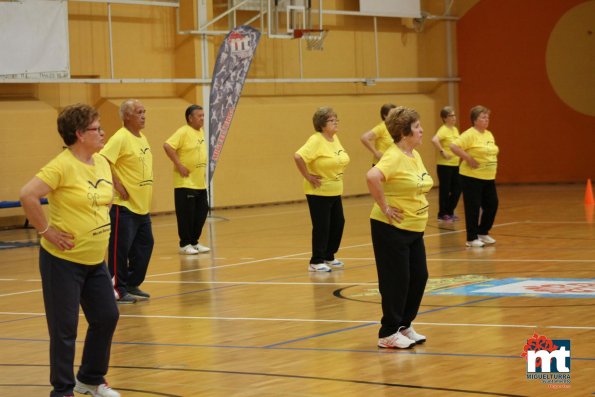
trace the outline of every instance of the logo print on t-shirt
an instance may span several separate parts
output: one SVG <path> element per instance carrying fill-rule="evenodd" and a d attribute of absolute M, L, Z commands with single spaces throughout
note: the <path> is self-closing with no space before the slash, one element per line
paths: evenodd
<path fill-rule="evenodd" d="M 417 187 L 417 195 L 422 196 L 427 193 L 428 189 L 428 185 L 429 179 L 423 179 L 430 176 L 428 172 L 423 172 L 421 175 L 417 175 L 418 180 Z M 429 205 L 422 205 L 423 201 L 420 196 L 419 200 L 420 206 L 416 211 L 416 215 L 420 216 L 428 212 Z"/>
<path fill-rule="evenodd" d="M 486 154 L 488 158 L 487 162 L 483 166 L 487 168 L 488 167 L 496 167 L 497 165 L 497 147 L 494 140 L 489 140 L 487 141 L 486 142 Z"/>
<path fill-rule="evenodd" d="M 205 167 L 206 167 L 206 161 L 200 162 L 200 149 L 201 145 L 205 142 L 205 139 L 203 138 L 197 138 L 197 143 L 196 150 L 198 150 L 199 154 L 199 160 L 195 165 L 196 168 Z"/>
<path fill-rule="evenodd" d="M 139 184 L 140 186 L 151 185 L 152 185 L 153 180 L 152 179 L 152 169 L 149 169 L 149 168 L 146 163 L 146 159 L 147 155 L 150 151 L 149 147 L 145 148 L 140 148 L 139 161 L 141 162 L 142 168 L 142 179 Z"/>
<path fill-rule="evenodd" d="M 112 185 L 112 183 L 105 179 L 101 178 L 94 182 L 89 180 L 87 181 L 89 185 L 88 189 L 87 198 L 89 199 L 94 215 L 97 224 L 97 216 L 98 212 L 102 209 L 106 212 L 105 216 L 109 218 L 109 206 L 101 206 L 105 208 L 99 208 L 98 200 L 101 194 L 98 193 L 98 189 L 99 185 L 103 182 Z"/>
<path fill-rule="evenodd" d="M 333 153 L 335 154 L 338 164 L 342 165 L 346 164 L 346 159 L 345 157 L 347 154 L 345 150 L 344 149 L 340 149 L 337 151 Z M 343 153 L 345 156 L 342 156 Z"/>
<path fill-rule="evenodd" d="M 425 172 L 424 171 L 421 175 L 417 175 L 418 180 L 417 187 L 417 195 L 421 195 L 427 193 L 428 181 L 428 179 L 424 180 L 425 177 L 430 177 L 429 173 Z"/>

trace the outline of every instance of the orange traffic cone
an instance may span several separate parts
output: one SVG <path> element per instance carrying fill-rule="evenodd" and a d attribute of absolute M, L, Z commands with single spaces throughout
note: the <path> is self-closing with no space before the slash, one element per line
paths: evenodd
<path fill-rule="evenodd" d="M 586 189 L 585 193 L 585 197 L 584 201 L 585 205 L 595 205 L 595 201 L 594 199 L 591 181 L 590 177 L 587 181 Z"/>

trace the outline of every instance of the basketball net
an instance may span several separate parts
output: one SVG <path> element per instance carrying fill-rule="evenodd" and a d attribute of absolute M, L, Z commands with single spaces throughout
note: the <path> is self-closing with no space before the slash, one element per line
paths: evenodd
<path fill-rule="evenodd" d="M 322 51 L 323 49 L 324 41 L 328 33 L 328 30 L 304 29 L 295 29 L 293 32 L 293 38 L 300 38 L 306 40 L 306 46 L 307 50 L 313 50 Z"/>

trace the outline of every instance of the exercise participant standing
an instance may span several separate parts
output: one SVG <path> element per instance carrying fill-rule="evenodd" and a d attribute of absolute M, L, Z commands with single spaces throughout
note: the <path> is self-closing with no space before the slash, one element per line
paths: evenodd
<path fill-rule="evenodd" d="M 371 232 L 379 283 L 383 314 L 379 332 L 378 346 L 384 348 L 407 348 L 426 341 L 426 337 L 416 332 L 412 325 L 420 306 L 428 276 L 425 247 L 423 237 L 428 217 L 428 203 L 426 195 L 434 182 L 425 167 L 419 154 L 414 148 L 421 144 L 423 131 L 420 122 L 418 113 L 413 109 L 398 107 L 390 112 L 386 122 L 389 131 L 395 143 L 389 147 L 376 166 L 367 172 L 367 179 L 369 190 L 375 201 L 371 214 Z"/>
<path fill-rule="evenodd" d="M 441 110 L 440 115 L 443 121 L 443 124 L 432 138 L 432 142 L 437 150 L 437 173 L 439 181 L 439 204 L 438 221 L 453 221 L 459 219 L 455 216 L 454 212 L 459 200 L 461 192 L 459 170 L 459 158 L 453 154 L 450 148 L 450 144 L 460 136 L 459 132 L 456 126 L 456 115 L 452 107 L 448 106 Z"/>
<path fill-rule="evenodd" d="M 120 107 L 120 116 L 124 125 L 109 140 L 100 153 L 109 161 L 112 170 L 114 185 L 117 194 L 110 212 L 111 230 L 108 253 L 108 263 L 110 272 L 114 279 L 114 287 L 119 303 L 135 303 L 137 299 L 147 299 L 151 296 L 139 288 L 145 278 L 154 243 L 151 220 L 149 212 L 153 193 L 153 162 L 151 148 L 142 130 L 145 126 L 145 108 L 139 100 L 130 99 L 123 102 Z"/>
<path fill-rule="evenodd" d="M 110 232 L 109 206 L 113 199 L 112 177 L 108 162 L 96 153 L 104 146 L 104 134 L 99 123 L 99 113 L 88 105 L 76 104 L 65 108 L 58 117 L 58 130 L 67 148 L 42 168 L 40 172 L 22 188 L 20 198 L 26 216 L 42 237 L 40 242 L 39 265 L 42 281 L 43 297 L 50 340 L 50 381 L 53 387 L 49 397 L 73 397 L 73 391 L 104 397 L 120 397 L 119 393 L 110 388 L 104 378 L 108 370 L 112 338 L 119 316 L 110 278 L 104 260 Z M 73 369 L 80 304 L 89 325 L 84 343 L 81 365 L 75 378 Z M 45 218 L 39 199 L 48 195 L 50 219 Z"/>
<path fill-rule="evenodd" d="M 372 164 L 376 164 L 382 156 L 386 149 L 393 144 L 393 140 L 385 125 L 385 120 L 390 110 L 397 106 L 391 103 L 388 103 L 381 106 L 380 113 L 382 121 L 369 131 L 365 132 L 360 139 L 363 144 L 373 155 Z"/>
<path fill-rule="evenodd" d="M 333 109 L 329 107 L 322 107 L 317 110 L 313 117 L 313 124 L 316 131 L 294 155 L 294 159 L 300 174 L 304 177 L 303 185 L 309 208 L 312 225 L 312 254 L 308 269 L 314 272 L 330 272 L 333 268 L 341 268 L 345 265 L 333 256 L 338 251 L 342 237 L 345 221 L 343 211 L 341 196 L 343 192 L 343 172 L 350 160 L 337 135 L 339 119 Z"/>
<path fill-rule="evenodd" d="M 206 183 L 207 145 L 205 141 L 203 128 L 204 122 L 204 111 L 202 107 L 197 105 L 191 105 L 186 109 L 185 116 L 187 124 L 176 131 L 163 145 L 165 152 L 174 164 L 174 197 L 179 239 L 179 254 L 190 255 L 211 251 L 208 247 L 199 244 L 199 239 L 208 214 L 209 207 L 208 203 Z"/>
<path fill-rule="evenodd" d="M 467 238 L 466 247 L 482 247 L 486 244 L 493 244 L 497 241 L 488 234 L 493 225 L 499 204 L 495 181 L 497 170 L 497 158 L 499 149 L 491 132 L 487 130 L 490 119 L 490 110 L 483 106 L 478 105 L 472 108 L 470 114 L 471 121 L 473 126 L 467 130 L 451 144 L 451 151 L 462 159 L 459 170 L 464 198 L 465 218 Z"/>

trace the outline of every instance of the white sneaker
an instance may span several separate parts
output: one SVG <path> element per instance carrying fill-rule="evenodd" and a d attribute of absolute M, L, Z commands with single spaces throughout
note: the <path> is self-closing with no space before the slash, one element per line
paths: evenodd
<path fill-rule="evenodd" d="M 402 330 L 401 333 L 408 338 L 412 340 L 417 344 L 420 344 L 425 342 L 427 338 L 423 335 L 419 334 L 414 330 L 413 326 L 409 326 L 411 327 Z"/>
<path fill-rule="evenodd" d="M 179 253 L 183 255 L 194 255 L 199 253 L 200 252 L 191 245 L 189 244 L 179 249 Z"/>
<path fill-rule="evenodd" d="M 327 264 L 323 263 L 319 264 L 309 264 L 308 270 L 312 272 L 331 272 L 332 270 Z"/>
<path fill-rule="evenodd" d="M 344 263 L 342 261 L 335 259 L 331 261 L 326 261 L 325 259 L 324 263 L 329 266 L 336 268 L 342 268 L 344 267 Z"/>
<path fill-rule="evenodd" d="M 485 243 L 483 242 L 479 239 L 476 239 L 472 241 L 468 241 L 464 244 L 468 247 L 484 247 Z"/>
<path fill-rule="evenodd" d="M 492 244 L 496 243 L 496 240 L 490 236 L 488 235 L 478 235 L 478 239 L 482 241 L 483 243 L 488 244 Z"/>
<path fill-rule="evenodd" d="M 385 348 L 390 348 L 407 349 L 413 347 L 416 343 L 415 341 L 402 334 L 401 332 L 397 331 L 397 332 L 387 337 L 383 338 L 379 338 L 378 343 L 378 347 Z"/>
<path fill-rule="evenodd" d="M 197 253 L 203 253 L 210 252 L 211 250 L 210 248 L 202 245 L 198 243 L 195 245 L 193 245 L 193 248 L 199 252 Z"/>
<path fill-rule="evenodd" d="M 80 382 L 77 378 L 74 389 L 77 393 L 86 394 L 90 395 L 94 397 L 121 397 L 121 394 L 109 387 L 107 383 L 102 384 L 98 385 L 90 385 Z"/>

